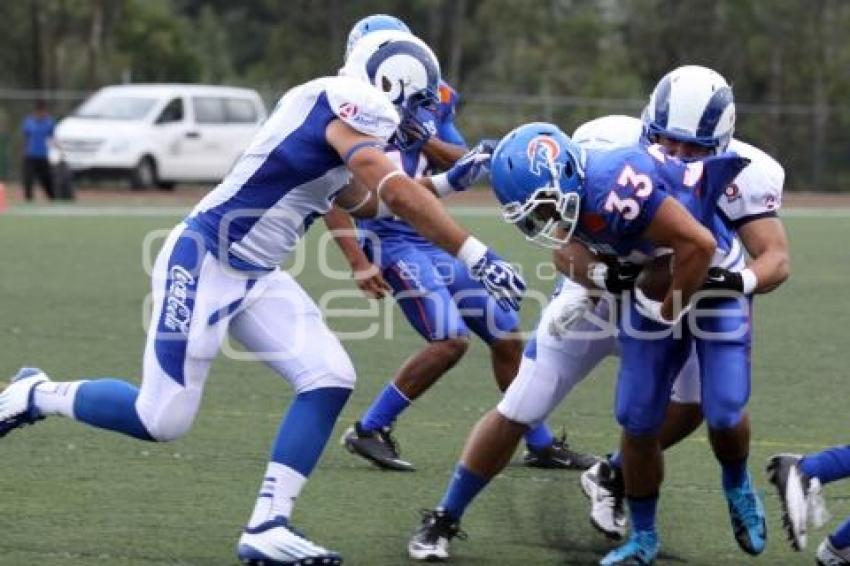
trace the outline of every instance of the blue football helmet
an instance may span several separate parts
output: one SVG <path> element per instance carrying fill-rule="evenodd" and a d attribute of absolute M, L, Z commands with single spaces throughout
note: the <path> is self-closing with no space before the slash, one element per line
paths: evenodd
<path fill-rule="evenodd" d="M 494 192 L 501 204 L 504 220 L 514 225 L 531 241 L 548 248 L 558 248 L 569 241 L 578 223 L 584 174 L 585 152 L 555 125 L 539 122 L 520 126 L 509 133 L 497 145 L 491 160 L 491 180 Z"/>
<path fill-rule="evenodd" d="M 656 135 L 713 149 L 715 154 L 725 151 L 733 135 L 735 123 L 735 107 L 732 89 L 723 77 L 715 71 L 705 67 L 690 65 L 677 68 L 665 75 L 656 86 L 643 113 L 644 135 L 648 140 L 653 140 Z"/>
<path fill-rule="evenodd" d="M 347 60 L 356 43 L 363 37 L 375 31 L 401 31 L 407 33 L 411 33 L 411 31 L 405 23 L 396 17 L 384 14 L 373 14 L 358 21 L 352 28 L 348 36 L 345 54 L 345 60 Z"/>

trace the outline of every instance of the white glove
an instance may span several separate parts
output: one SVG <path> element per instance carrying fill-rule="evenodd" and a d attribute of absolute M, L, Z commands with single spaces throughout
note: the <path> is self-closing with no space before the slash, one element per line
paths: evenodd
<path fill-rule="evenodd" d="M 554 309 L 548 325 L 548 331 L 550 335 L 557 339 L 561 339 L 566 337 L 571 329 L 581 320 L 582 320 L 587 312 L 593 309 L 594 305 L 586 289 L 580 288 L 581 289 L 571 290 L 558 296 L 549 307 Z"/>
<path fill-rule="evenodd" d="M 690 309 L 690 304 L 682 308 L 674 320 L 667 320 L 662 314 L 661 310 L 663 302 L 653 300 L 648 297 L 636 286 L 634 290 L 635 307 L 641 315 L 651 320 L 671 327 L 677 325 L 687 313 Z"/>

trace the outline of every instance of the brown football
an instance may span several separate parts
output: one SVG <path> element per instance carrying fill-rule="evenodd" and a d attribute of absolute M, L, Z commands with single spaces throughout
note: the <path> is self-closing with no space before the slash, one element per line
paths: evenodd
<path fill-rule="evenodd" d="M 667 293 L 672 281 L 672 254 L 668 254 L 648 261 L 643 267 L 635 282 L 635 286 L 638 288 L 649 298 L 656 301 L 661 301 Z"/>

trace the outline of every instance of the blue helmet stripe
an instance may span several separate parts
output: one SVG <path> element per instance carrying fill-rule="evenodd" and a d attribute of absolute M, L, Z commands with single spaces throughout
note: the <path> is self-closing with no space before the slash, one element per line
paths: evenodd
<path fill-rule="evenodd" d="M 419 45 L 413 42 L 400 40 L 388 43 L 381 46 L 371 55 L 366 64 L 366 69 L 370 82 L 374 83 L 376 74 L 379 67 L 388 58 L 398 54 L 407 54 L 416 58 L 426 69 L 428 80 L 428 89 L 436 94 L 440 76 L 437 68 L 428 52 Z M 409 95 L 413 93 L 406 93 Z"/>
<path fill-rule="evenodd" d="M 724 86 L 715 91 L 708 102 L 699 121 L 696 136 L 698 138 L 714 138 L 716 128 L 722 115 L 729 105 L 733 103 L 733 95 L 730 87 Z"/>
<path fill-rule="evenodd" d="M 669 73 L 661 80 L 656 89 L 654 116 L 653 122 L 655 126 L 661 129 L 665 129 L 668 123 L 671 86 L 671 78 Z"/>

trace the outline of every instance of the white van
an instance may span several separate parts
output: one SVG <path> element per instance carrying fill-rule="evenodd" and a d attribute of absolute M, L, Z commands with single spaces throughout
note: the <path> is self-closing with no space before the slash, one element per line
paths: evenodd
<path fill-rule="evenodd" d="M 175 84 L 131 84 L 105 87 L 91 96 L 57 126 L 55 137 L 58 155 L 53 158 L 63 160 L 75 175 L 121 176 L 129 180 L 133 188 L 159 187 L 168 189 L 178 182 L 219 181 L 229 170 L 266 117 L 265 107 L 257 92 L 249 89 L 216 86 Z"/>

